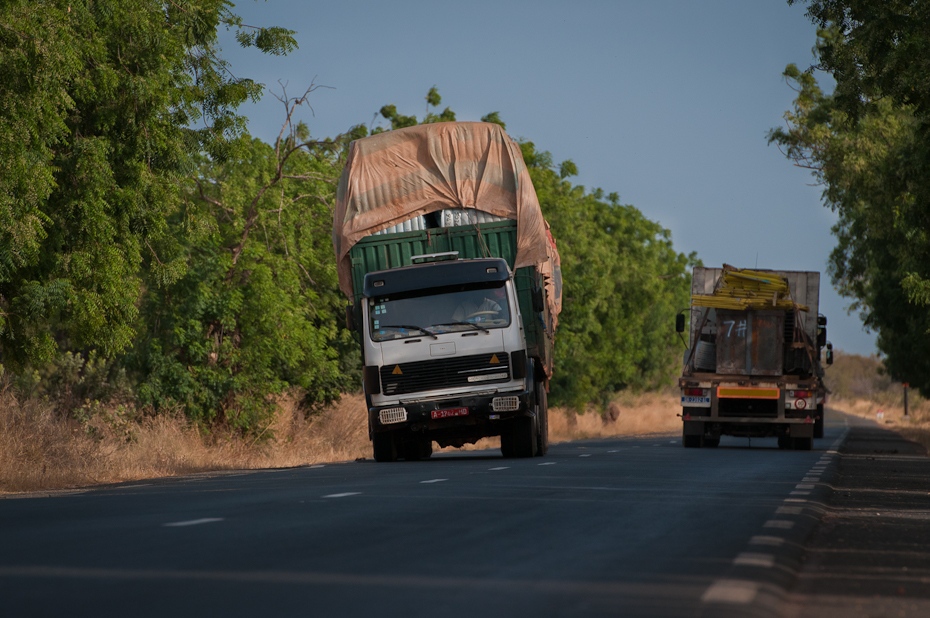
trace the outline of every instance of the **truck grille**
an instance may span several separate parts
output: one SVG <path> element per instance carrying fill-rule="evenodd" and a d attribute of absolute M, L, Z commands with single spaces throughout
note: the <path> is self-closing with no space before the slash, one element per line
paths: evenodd
<path fill-rule="evenodd" d="M 383 394 L 388 395 L 395 395 L 471 385 L 478 387 L 482 385 L 510 381 L 509 355 L 505 352 L 457 357 L 384 366 L 380 369 Z"/>

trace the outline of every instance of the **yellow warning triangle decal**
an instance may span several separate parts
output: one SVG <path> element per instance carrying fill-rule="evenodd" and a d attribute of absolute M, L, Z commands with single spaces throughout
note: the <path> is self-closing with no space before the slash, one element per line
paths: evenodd
<path fill-rule="evenodd" d="M 403 373 L 399 365 L 396 365 L 392 372 L 393 375 L 403 375 Z"/>
<path fill-rule="evenodd" d="M 499 364 L 500 362 L 496 354 L 493 354 L 490 360 L 490 364 Z"/>

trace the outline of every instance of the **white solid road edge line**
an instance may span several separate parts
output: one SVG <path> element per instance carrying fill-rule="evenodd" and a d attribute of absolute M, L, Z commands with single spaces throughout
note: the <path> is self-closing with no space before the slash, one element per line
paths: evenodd
<path fill-rule="evenodd" d="M 224 521 L 224 518 L 201 518 L 201 519 L 173 522 L 163 524 L 163 527 L 181 527 L 205 524 L 209 523 L 213 523 L 217 522 Z"/>

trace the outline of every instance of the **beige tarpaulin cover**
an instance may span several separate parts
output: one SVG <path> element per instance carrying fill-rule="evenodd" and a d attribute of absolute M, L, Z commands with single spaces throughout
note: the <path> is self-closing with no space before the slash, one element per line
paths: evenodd
<path fill-rule="evenodd" d="M 517 221 L 517 250 L 515 268 L 535 265 L 546 275 L 554 316 L 561 308 L 561 283 L 557 251 L 549 233 L 519 147 L 497 124 L 478 122 L 443 122 L 393 130 L 354 141 L 350 146 L 347 162 L 338 186 L 333 235 L 340 287 L 347 296 L 352 297 L 350 249 L 361 239 L 416 216 L 451 208 L 470 208 Z"/>

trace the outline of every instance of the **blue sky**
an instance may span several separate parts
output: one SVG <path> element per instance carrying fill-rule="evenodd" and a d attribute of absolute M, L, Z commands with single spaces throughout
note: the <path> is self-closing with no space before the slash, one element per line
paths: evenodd
<path fill-rule="evenodd" d="M 807 68 L 814 60 L 815 27 L 805 18 L 803 5 L 788 6 L 786 0 L 559 0 L 362 1 L 238 0 L 235 10 L 251 26 L 281 25 L 296 31 L 300 49 L 283 58 L 237 48 L 231 37 L 223 37 L 223 53 L 237 75 L 255 78 L 277 93 L 300 94 L 313 82 L 318 85 L 301 117 L 317 137 L 333 136 L 356 124 L 385 125 L 376 113 L 384 104 L 395 103 L 400 113 L 424 116 L 426 92 L 434 85 L 459 120 L 473 120 L 497 110 L 512 137 L 529 139 L 559 162 L 570 158 L 580 169 L 574 183 L 614 193 L 669 229 L 678 252 L 696 252 L 706 265 L 822 271 L 821 310 L 829 319 L 829 335 L 836 348 L 851 353 L 874 354 L 874 334 L 864 332 L 857 314 L 847 314 L 849 302 L 832 289 L 825 268 L 835 240 L 829 231 L 836 217 L 820 203 L 820 191 L 807 171 L 796 168 L 765 140 L 768 130 L 781 124 L 795 94 L 780 76 L 788 62 Z M 244 106 L 252 134 L 273 141 L 283 120 L 283 106 L 269 94 L 260 103 Z"/>

